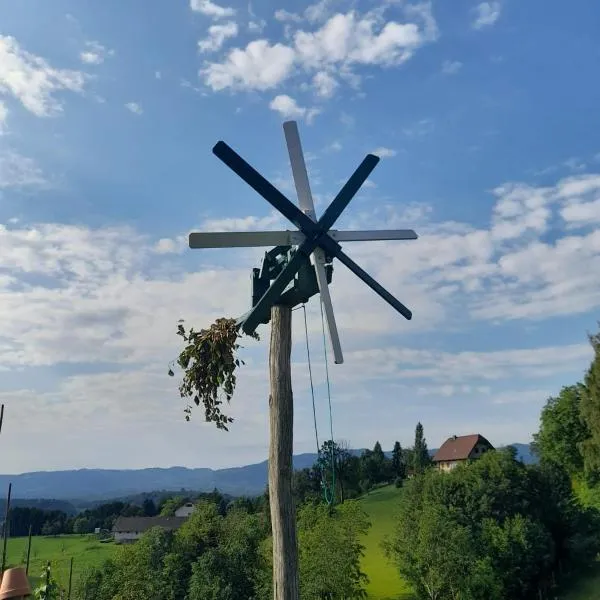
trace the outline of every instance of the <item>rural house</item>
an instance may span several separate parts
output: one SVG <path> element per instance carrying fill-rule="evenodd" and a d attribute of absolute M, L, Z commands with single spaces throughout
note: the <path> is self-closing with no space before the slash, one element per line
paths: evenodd
<path fill-rule="evenodd" d="M 187 519 L 187 517 L 167 517 L 158 516 L 154 517 L 118 517 L 112 529 L 114 539 L 116 543 L 131 543 L 139 539 L 143 533 L 155 527 L 161 527 L 168 530 L 174 530 L 179 528 Z"/>
<path fill-rule="evenodd" d="M 195 508 L 195 505 L 191 502 L 187 502 L 182 506 L 175 510 L 175 516 L 178 517 L 190 517 L 193 512 Z"/>
<path fill-rule="evenodd" d="M 455 435 L 447 439 L 433 457 L 433 461 L 438 470 L 445 471 L 450 471 L 460 463 L 479 458 L 485 451 L 495 449 L 488 440 L 479 434 L 471 434 L 473 435 L 457 436 Z"/>

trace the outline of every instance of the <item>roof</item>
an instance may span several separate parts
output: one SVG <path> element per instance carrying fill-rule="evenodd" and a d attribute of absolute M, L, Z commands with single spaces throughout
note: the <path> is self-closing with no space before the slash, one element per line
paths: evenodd
<path fill-rule="evenodd" d="M 113 532 L 131 533 L 136 532 L 144 532 L 154 527 L 161 527 L 165 529 L 177 529 L 189 519 L 182 517 L 169 517 L 158 516 L 154 517 L 118 517 L 113 527 Z"/>
<path fill-rule="evenodd" d="M 468 459 L 471 453 L 477 444 L 483 444 L 492 449 L 494 448 L 488 440 L 479 434 L 473 434 L 462 436 L 453 436 L 447 439 L 437 452 L 433 458 L 434 462 L 450 461 L 459 460 L 464 460 Z"/>

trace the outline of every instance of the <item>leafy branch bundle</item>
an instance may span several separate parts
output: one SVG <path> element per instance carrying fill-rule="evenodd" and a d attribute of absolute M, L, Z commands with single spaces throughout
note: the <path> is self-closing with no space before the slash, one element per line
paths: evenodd
<path fill-rule="evenodd" d="M 187 332 L 181 319 L 178 323 L 177 335 L 181 336 L 186 344 L 176 362 L 184 371 L 183 380 L 179 387 L 181 398 L 191 398 L 196 406 L 204 405 L 206 422 L 215 422 L 217 428 L 228 431 L 228 425 L 234 419 L 222 413 L 223 398 L 229 403 L 233 395 L 237 382 L 235 370 L 245 362 L 238 358 L 237 352 L 241 347 L 238 341 L 243 335 L 235 319 L 227 318 L 219 318 L 207 329 L 196 331 L 191 327 Z M 192 405 L 190 404 L 185 408 L 186 420 L 190 420 Z M 174 372 L 171 367 L 167 373 L 174 377 Z M 255 333 L 250 336 L 258 340 L 259 336 Z"/>

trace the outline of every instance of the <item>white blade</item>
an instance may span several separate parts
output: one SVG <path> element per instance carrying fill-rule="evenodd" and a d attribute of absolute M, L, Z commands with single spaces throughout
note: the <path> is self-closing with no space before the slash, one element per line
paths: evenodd
<path fill-rule="evenodd" d="M 201 248 L 250 247 L 289 245 L 299 245 L 306 239 L 302 231 L 261 231 L 239 232 L 194 232 L 189 234 L 189 247 L 194 249 Z M 415 240 L 419 238 L 413 230 L 349 231 L 329 230 L 329 234 L 331 238 L 339 242 L 390 240 Z"/>
<path fill-rule="evenodd" d="M 283 126 L 300 209 L 315 222 L 316 215 L 298 130 L 296 122 L 288 120 Z M 315 268 L 322 306 L 323 306 L 334 356 L 334 363 L 339 364 L 343 363 L 343 356 L 336 323 L 324 266 L 324 255 L 322 249 L 318 248 L 311 254 L 311 260 Z"/>
<path fill-rule="evenodd" d="M 248 247 L 290 245 L 297 245 L 303 241 L 305 237 L 300 231 L 251 231 L 249 232 L 201 232 L 189 234 L 189 248 L 196 248 Z"/>

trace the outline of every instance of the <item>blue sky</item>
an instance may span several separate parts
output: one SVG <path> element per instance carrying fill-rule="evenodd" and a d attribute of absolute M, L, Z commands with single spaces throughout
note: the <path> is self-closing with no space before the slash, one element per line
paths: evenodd
<path fill-rule="evenodd" d="M 330 200 L 368 151 L 383 159 L 338 223 L 341 228 L 415 228 L 419 241 L 345 244 L 346 251 L 414 311 L 408 323 L 341 266 L 335 265 L 332 293 L 346 361 L 331 367 L 335 437 L 356 446 L 411 442 L 416 422 L 422 420 L 430 447 L 439 446 L 448 435 L 479 432 L 496 444 L 529 441 L 547 396 L 580 379 L 592 356 L 585 333 L 595 329 L 600 307 L 600 164 L 598 4 L 590 0 L 567 6 L 554 0 L 325 2 L 301 5 L 281 2 L 222 3 L 199 0 L 145 3 L 5 0 L 0 8 L 0 398 L 6 405 L 0 472 L 87 467 L 201 466 L 222 467 L 264 460 L 268 444 L 267 395 L 268 328 L 261 327 L 262 342 L 249 342 L 231 413 L 236 419 L 229 433 L 218 432 L 198 414 L 186 424 L 176 380 L 166 377 L 167 365 L 178 354 L 177 318 L 201 328 L 221 316 L 239 316 L 250 307 L 250 269 L 260 264 L 261 250 L 193 251 L 186 248 L 189 231 L 275 229 L 291 227 L 210 152 L 217 140 L 224 140 L 295 200 L 282 129 L 284 120 L 298 120 L 318 212 Z M 297 311 L 294 324 L 295 451 L 314 451 L 314 441 L 303 324 Z M 314 298 L 308 308 L 321 437 L 328 428 L 319 306 Z"/>

